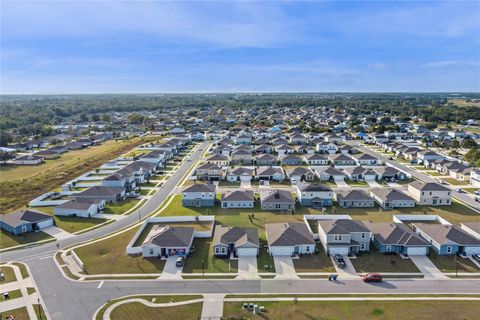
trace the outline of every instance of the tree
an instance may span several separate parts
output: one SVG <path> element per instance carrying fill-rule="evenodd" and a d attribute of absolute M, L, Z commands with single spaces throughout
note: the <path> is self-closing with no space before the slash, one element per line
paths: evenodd
<path fill-rule="evenodd" d="M 1 131 L 3 132 L 0 132 L 0 146 L 6 146 L 13 141 L 12 137 L 9 133 L 5 132 Z"/>
<path fill-rule="evenodd" d="M 460 146 L 460 144 L 458 140 L 453 140 L 451 144 L 451 148 L 456 149 L 458 149 Z"/>
<path fill-rule="evenodd" d="M 111 120 L 109 115 L 105 113 L 102 115 L 102 121 L 106 122 L 110 122 L 110 120 Z"/>

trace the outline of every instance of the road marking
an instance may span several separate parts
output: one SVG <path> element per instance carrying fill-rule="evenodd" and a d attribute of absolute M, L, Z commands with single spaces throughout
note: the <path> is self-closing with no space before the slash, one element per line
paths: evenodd
<path fill-rule="evenodd" d="M 100 289 L 104 283 L 104 281 L 102 280 L 97 287 L 97 289 Z"/>
<path fill-rule="evenodd" d="M 48 255 L 50 256 L 45 256 L 37 258 L 40 260 L 48 259 L 53 257 L 53 255 Z"/>

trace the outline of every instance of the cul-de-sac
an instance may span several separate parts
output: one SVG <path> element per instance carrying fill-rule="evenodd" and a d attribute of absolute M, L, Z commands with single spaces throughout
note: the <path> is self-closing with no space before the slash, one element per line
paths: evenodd
<path fill-rule="evenodd" d="M 480 320 L 480 41 L 480 2 L 465 0 L 425 1 L 365 1 L 165 0 L 80 1 L 0 0 L 0 320 Z"/>

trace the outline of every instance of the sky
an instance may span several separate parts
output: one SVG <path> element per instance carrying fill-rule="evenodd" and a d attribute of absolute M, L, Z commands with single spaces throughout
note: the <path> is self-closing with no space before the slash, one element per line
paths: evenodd
<path fill-rule="evenodd" d="M 480 92 L 480 1 L 352 1 L 274 1 L 270 2 L 250 1 L 191 1 L 42 1 L 0 0 L 0 63 L 0 93 L 122 93 L 189 92 L 440 92 L 448 91 Z"/>

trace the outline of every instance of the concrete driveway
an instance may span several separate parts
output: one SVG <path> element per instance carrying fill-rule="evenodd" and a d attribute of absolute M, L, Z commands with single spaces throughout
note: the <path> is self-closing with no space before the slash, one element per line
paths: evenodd
<path fill-rule="evenodd" d="M 53 226 L 46 228 L 41 230 L 41 231 L 46 233 L 55 238 L 58 240 L 62 240 L 73 237 L 74 235 L 70 233 L 65 231 L 62 229 L 55 226 Z"/>
<path fill-rule="evenodd" d="M 340 280 L 345 279 L 358 279 L 359 277 L 349 257 L 347 256 L 343 256 L 344 259 L 347 266 L 343 269 L 338 268 L 332 256 L 331 259 L 333 264 L 335 268 L 338 275 L 338 279 Z"/>
<path fill-rule="evenodd" d="M 172 256 L 168 257 L 163 270 L 162 272 L 161 279 L 182 279 L 181 275 L 183 267 L 178 267 L 176 266 L 176 262 L 177 256 Z"/>
<path fill-rule="evenodd" d="M 336 180 L 334 181 L 338 187 L 343 188 L 347 188 L 350 186 L 345 182 L 347 181 L 341 180 Z"/>
<path fill-rule="evenodd" d="M 274 261 L 276 272 L 275 280 L 276 279 L 297 279 L 299 278 L 296 274 L 293 262 L 292 257 L 288 256 L 274 256 Z"/>
<path fill-rule="evenodd" d="M 247 189 L 251 188 L 251 181 L 241 181 L 240 186 L 241 188 L 245 188 Z"/>
<path fill-rule="evenodd" d="M 411 260 L 422 273 L 426 279 L 448 279 L 448 277 L 441 272 L 432 262 L 427 256 L 419 255 L 413 255 L 408 257 L 411 259 Z"/>
<path fill-rule="evenodd" d="M 237 278 L 242 279 L 258 279 L 260 278 L 258 274 L 257 263 L 257 257 L 255 256 L 244 256 L 242 257 L 238 257 L 238 274 Z"/>
<path fill-rule="evenodd" d="M 377 181 L 373 180 L 370 181 L 368 180 L 366 181 L 369 186 L 370 187 L 374 188 L 378 188 L 382 187 Z"/>

